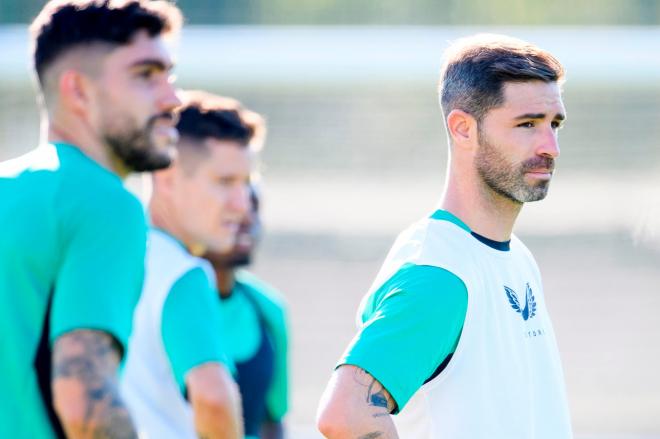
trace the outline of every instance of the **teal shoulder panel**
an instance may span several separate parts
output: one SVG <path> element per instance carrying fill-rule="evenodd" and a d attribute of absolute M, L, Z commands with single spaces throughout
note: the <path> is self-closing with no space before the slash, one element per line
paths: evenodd
<path fill-rule="evenodd" d="M 362 326 L 339 362 L 338 367 L 345 364 L 358 366 L 371 374 L 385 387 L 396 401 L 398 410 L 402 409 L 410 398 L 433 373 L 449 354 L 453 353 L 458 342 L 467 310 L 467 290 L 463 281 L 451 272 L 438 267 L 406 263 L 368 298 L 362 316 Z"/>
<path fill-rule="evenodd" d="M 431 215 L 431 219 L 442 221 L 447 221 L 456 225 L 468 232 L 471 232 L 471 229 L 463 221 L 453 214 L 447 211 L 439 209 Z"/>

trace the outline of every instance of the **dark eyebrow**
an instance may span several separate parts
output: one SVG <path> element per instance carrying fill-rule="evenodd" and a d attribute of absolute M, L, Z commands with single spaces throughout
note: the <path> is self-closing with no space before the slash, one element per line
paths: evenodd
<path fill-rule="evenodd" d="M 528 113 L 515 117 L 516 120 L 525 119 L 544 119 L 547 115 L 543 113 Z M 565 120 L 565 115 L 561 113 L 557 113 L 554 117 L 553 120 Z"/>
<path fill-rule="evenodd" d="M 174 64 L 167 63 L 160 59 L 141 59 L 131 64 L 130 68 L 133 69 L 137 68 L 148 67 L 156 69 L 160 71 L 167 71 L 172 70 Z"/>

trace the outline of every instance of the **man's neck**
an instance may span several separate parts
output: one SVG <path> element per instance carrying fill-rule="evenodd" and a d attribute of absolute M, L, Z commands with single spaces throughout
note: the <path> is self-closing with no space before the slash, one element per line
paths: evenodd
<path fill-rule="evenodd" d="M 235 269 L 231 268 L 222 268 L 214 267 L 216 274 L 216 278 L 217 286 L 220 297 L 225 298 L 229 297 L 231 295 L 235 285 Z"/>
<path fill-rule="evenodd" d="M 498 194 L 476 180 L 472 181 L 461 180 L 451 172 L 447 179 L 446 187 L 440 207 L 456 216 L 469 226 L 472 231 L 489 239 L 502 242 L 510 240 L 515 222 L 522 207 L 521 203 L 516 203 Z"/>
<path fill-rule="evenodd" d="M 162 230 L 180 242 L 186 249 L 189 253 L 195 256 L 201 256 L 206 249 L 198 245 L 195 245 L 194 241 L 185 233 L 183 228 L 180 226 L 180 222 L 176 220 L 176 213 L 167 203 L 154 193 L 149 204 L 149 215 L 151 220 L 151 224 L 155 227 Z"/>
<path fill-rule="evenodd" d="M 100 140 L 91 135 L 82 127 L 67 126 L 53 121 L 48 125 L 47 132 L 47 136 L 48 142 L 55 143 L 66 143 L 74 145 L 82 151 L 87 156 L 96 162 L 101 166 L 116 174 L 122 179 L 126 177 L 130 172 L 120 160 L 118 160 Z"/>

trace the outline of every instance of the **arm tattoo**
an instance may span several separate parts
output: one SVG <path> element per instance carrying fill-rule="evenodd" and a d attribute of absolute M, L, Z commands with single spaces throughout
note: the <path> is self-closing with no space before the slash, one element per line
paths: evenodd
<path fill-rule="evenodd" d="M 396 404 L 384 387 L 380 384 L 381 383 L 363 369 L 357 368 L 355 370 L 355 381 L 359 384 L 367 388 L 367 392 L 365 401 L 369 406 L 385 408 L 389 414 L 396 408 Z M 376 418 L 380 413 L 374 415 Z"/>
<path fill-rule="evenodd" d="M 85 410 L 81 433 L 86 437 L 97 439 L 114 438 L 137 438 L 129 413 L 119 397 L 117 378 L 117 368 L 119 361 L 118 347 L 111 336 L 102 332 L 90 330 L 78 330 L 63 335 L 56 341 L 53 351 L 53 363 L 52 382 L 59 380 L 77 380 L 84 390 L 83 402 Z"/>

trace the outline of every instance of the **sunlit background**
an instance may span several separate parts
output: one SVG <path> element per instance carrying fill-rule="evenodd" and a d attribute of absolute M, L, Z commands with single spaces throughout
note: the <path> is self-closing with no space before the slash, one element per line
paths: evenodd
<path fill-rule="evenodd" d="M 288 298 L 292 327 L 292 409 L 288 418 L 292 439 L 318 438 L 313 429 L 316 404 L 335 362 L 354 332 L 355 310 L 399 229 L 433 209 L 442 191 L 446 161 L 446 142 L 435 90 L 442 51 L 451 39 L 481 31 L 500 32 L 527 39 L 553 52 L 566 66 L 565 102 L 569 118 L 560 135 L 562 151 L 549 199 L 524 208 L 516 230 L 534 253 L 540 265 L 564 365 L 574 427 L 578 439 L 660 438 L 660 101 L 660 0 L 555 1 L 547 2 L 516 0 L 382 0 L 369 2 L 350 0 L 179 0 L 188 22 L 177 49 L 179 85 L 233 96 L 268 118 L 269 138 L 263 153 L 263 215 L 267 231 L 254 270 L 280 289 Z M 0 0 L 0 160 L 31 150 L 38 143 L 38 118 L 30 77 L 26 26 L 44 2 L 33 0 Z"/>

